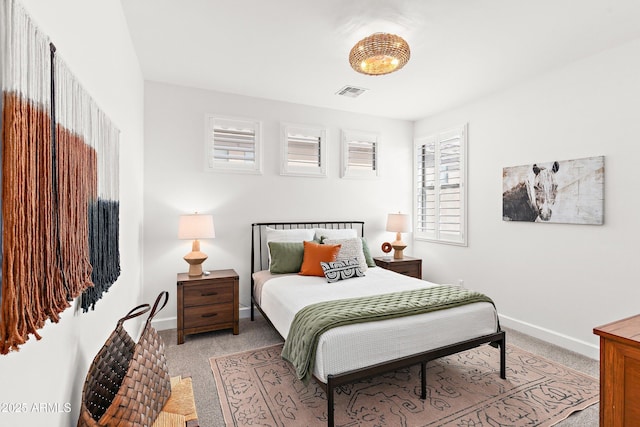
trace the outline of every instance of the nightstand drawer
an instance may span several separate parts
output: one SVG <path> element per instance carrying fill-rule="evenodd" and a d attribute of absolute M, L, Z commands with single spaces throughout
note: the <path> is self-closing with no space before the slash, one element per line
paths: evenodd
<path fill-rule="evenodd" d="M 412 265 L 402 265 L 394 266 L 390 269 L 398 273 L 409 276 L 414 277 L 419 277 L 420 273 L 420 268 L 418 265 L 414 264 Z"/>
<path fill-rule="evenodd" d="M 212 305 L 207 305 L 192 307 L 188 307 L 184 309 L 184 328 L 194 328 L 204 326 L 213 326 L 217 324 L 228 323 L 232 323 L 234 319 L 233 304 L 216 304 Z"/>
<path fill-rule="evenodd" d="M 408 257 L 406 256 L 400 259 L 395 259 L 388 257 L 374 257 L 375 264 L 379 267 L 386 269 L 408 276 L 422 279 L 422 260 L 418 258 Z"/>
<path fill-rule="evenodd" d="M 188 307 L 222 303 L 227 302 L 232 302 L 234 298 L 234 292 L 233 281 L 219 281 L 215 283 L 192 286 L 186 287 L 184 290 L 184 306 Z"/>

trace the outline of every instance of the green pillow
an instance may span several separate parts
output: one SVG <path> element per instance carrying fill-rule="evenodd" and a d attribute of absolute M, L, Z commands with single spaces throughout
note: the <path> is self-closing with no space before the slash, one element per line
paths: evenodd
<path fill-rule="evenodd" d="M 269 250 L 271 255 L 270 272 L 274 274 L 297 273 L 300 271 L 304 254 L 304 247 L 303 242 L 275 242 L 273 241 L 268 243 Z"/>
<path fill-rule="evenodd" d="M 366 263 L 368 267 L 376 267 L 375 261 L 374 261 L 367 243 L 365 238 L 364 237 L 360 239 L 362 240 L 363 252 L 365 257 Z"/>

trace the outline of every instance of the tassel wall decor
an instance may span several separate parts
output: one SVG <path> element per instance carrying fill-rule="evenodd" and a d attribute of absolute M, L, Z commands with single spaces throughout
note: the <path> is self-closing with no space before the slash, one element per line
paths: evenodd
<path fill-rule="evenodd" d="M 84 90 L 55 51 L 48 38 L 39 30 L 16 0 L 0 0 L 0 84 L 2 92 L 1 139 L 1 177 L 2 201 L 0 223 L 2 234 L 2 271 L 0 291 L 0 354 L 16 350 L 32 335 L 40 340 L 37 330 L 42 328 L 47 320 L 58 322 L 60 313 L 70 306 L 69 302 L 82 295 L 81 306 L 86 312 L 116 280 L 120 272 L 119 245 L 118 159 L 119 132 Z"/>
<path fill-rule="evenodd" d="M 51 144 L 51 115 L 49 41 L 33 24 L 20 6 L 11 1 L 3 1 L 1 26 L 3 115 L 2 123 L 2 277 L 0 339 L 0 352 L 4 354 L 24 343 L 30 334 L 40 338 L 36 330 L 43 327 L 47 318 L 57 322 L 59 313 L 69 306 L 60 275 L 56 267 L 56 242 L 53 218 Z"/>
<path fill-rule="evenodd" d="M 58 188 L 58 221 L 60 225 L 60 245 L 65 279 L 75 285 L 71 292 L 76 296 L 78 290 L 82 291 L 81 307 L 86 312 L 90 308 L 95 308 L 95 304 L 116 280 L 120 274 L 119 259 L 119 241 L 118 162 L 119 132 L 83 89 L 58 54 L 54 59 L 55 108 Z M 83 204 L 75 205 L 76 200 L 88 201 Z M 67 241 L 61 237 L 72 235 Z"/>

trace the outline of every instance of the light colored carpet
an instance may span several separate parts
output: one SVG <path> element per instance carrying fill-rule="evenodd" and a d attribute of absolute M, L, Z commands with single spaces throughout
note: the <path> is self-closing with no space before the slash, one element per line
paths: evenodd
<path fill-rule="evenodd" d="M 253 323 L 248 319 L 240 319 L 240 334 L 235 336 L 229 331 L 220 331 L 189 336 L 185 338 L 185 343 L 180 346 L 176 345 L 176 329 L 159 332 L 166 343 L 166 354 L 171 375 L 192 376 L 197 410 L 201 427 L 219 427 L 225 425 L 212 372 L 209 363 L 209 358 L 268 346 L 282 342 L 281 337 L 260 316 Z M 542 356 L 597 378 L 599 374 L 599 366 L 597 361 L 530 337 L 507 328 L 507 344 L 513 344 L 523 349 Z M 573 414 L 556 425 L 560 427 L 598 427 L 598 403 L 584 410 Z"/>

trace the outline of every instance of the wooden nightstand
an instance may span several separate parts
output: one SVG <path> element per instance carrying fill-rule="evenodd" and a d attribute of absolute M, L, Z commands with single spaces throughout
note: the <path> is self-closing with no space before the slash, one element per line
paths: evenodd
<path fill-rule="evenodd" d="M 637 402 L 640 394 L 640 314 L 595 328 L 593 332 L 600 337 L 600 426 L 612 427 L 635 426 L 640 425 L 640 407 Z"/>
<path fill-rule="evenodd" d="M 374 257 L 374 261 L 376 265 L 382 268 L 394 271 L 398 273 L 417 278 L 422 279 L 422 259 L 405 256 L 403 259 L 398 259 L 379 257 Z"/>
<path fill-rule="evenodd" d="M 239 276 L 233 269 L 211 271 L 209 275 L 204 275 L 196 277 L 191 277 L 186 273 L 178 273 L 177 278 L 177 344 L 183 344 L 185 335 L 224 329 L 232 328 L 234 334 L 239 334 Z"/>

